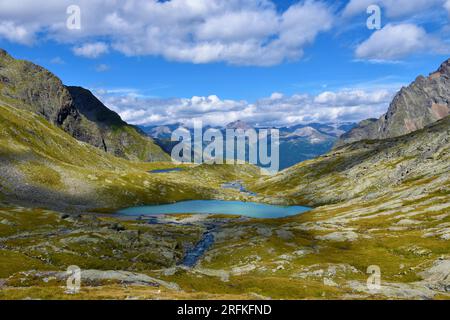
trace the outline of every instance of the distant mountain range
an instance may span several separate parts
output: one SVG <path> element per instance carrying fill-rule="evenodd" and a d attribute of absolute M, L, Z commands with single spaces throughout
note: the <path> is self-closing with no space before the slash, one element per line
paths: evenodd
<path fill-rule="evenodd" d="M 300 124 L 291 126 L 279 127 L 280 133 L 280 169 L 282 170 L 300 162 L 314 158 L 330 151 L 340 136 L 355 127 L 356 123 L 310 123 L 308 124 Z M 173 131 L 181 127 L 186 128 L 183 124 L 177 123 L 172 124 L 152 126 L 140 126 L 141 130 L 148 134 L 164 150 L 169 153 L 178 142 L 171 141 L 171 136 Z M 204 128 L 204 132 L 211 127 L 225 132 L 226 129 L 248 129 L 254 127 L 250 124 L 239 120 L 230 123 L 223 127 L 212 127 L 208 126 Z M 193 136 L 193 129 L 187 128 Z"/>

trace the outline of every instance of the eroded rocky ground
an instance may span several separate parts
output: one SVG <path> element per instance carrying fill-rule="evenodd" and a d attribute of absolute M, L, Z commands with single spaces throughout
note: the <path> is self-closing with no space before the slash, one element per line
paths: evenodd
<path fill-rule="evenodd" d="M 391 197 L 364 202 L 360 199 L 334 205 L 324 206 L 299 216 L 282 219 L 267 219 L 259 220 L 235 217 L 182 215 L 165 218 L 156 225 L 144 220 L 126 220 L 109 216 L 67 215 L 45 210 L 20 208 L 1 208 L 0 213 L 0 258 L 2 265 L 0 276 L 1 298 L 56 298 L 60 299 L 85 298 L 143 299 L 188 298 L 198 299 L 231 298 L 266 299 L 450 299 L 450 216 L 448 194 L 444 194 L 406 199 Z M 212 223 L 220 225 L 214 232 L 215 243 L 192 269 L 180 264 L 186 251 L 197 243 L 206 229 L 205 225 Z M 68 276 L 65 272 L 69 265 L 78 265 L 82 271 L 82 285 L 79 294 L 67 294 L 66 281 Z M 369 266 L 378 266 L 381 272 L 381 289 L 369 289 L 367 283 Z"/>

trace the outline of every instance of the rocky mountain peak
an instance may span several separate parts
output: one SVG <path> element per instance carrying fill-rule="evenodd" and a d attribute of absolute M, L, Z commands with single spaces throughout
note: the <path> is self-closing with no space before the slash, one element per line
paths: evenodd
<path fill-rule="evenodd" d="M 360 140 L 370 139 L 368 140 L 391 138 L 401 136 L 421 129 L 428 125 L 446 117 L 450 114 L 450 59 L 441 64 L 437 71 L 431 73 L 428 77 L 420 76 L 412 83 L 407 87 L 402 88 L 396 95 L 390 105 L 386 113 L 376 121 L 370 120 L 362 123 L 351 131 L 341 137 L 336 144 L 337 147 Z"/>
<path fill-rule="evenodd" d="M 149 138 L 134 127 L 123 121 L 118 114 L 110 110 L 89 91 L 80 87 L 66 87 L 59 78 L 46 69 L 28 61 L 14 59 L 4 50 L 0 49 L 0 102 L 8 101 L 8 105 L 21 109 L 25 109 L 39 115 L 68 133 L 78 140 L 85 142 L 117 156 L 132 160 L 165 160 L 169 157 Z"/>
<path fill-rule="evenodd" d="M 315 129 L 311 127 L 307 126 L 308 127 L 299 128 L 295 130 L 292 134 L 294 135 L 308 137 L 306 136 L 310 136 L 314 134 L 319 134 L 319 132 Z"/>
<path fill-rule="evenodd" d="M 443 62 L 437 71 L 437 74 L 438 72 L 440 76 L 446 75 L 444 76 L 450 77 L 450 59 L 449 59 L 444 62 Z M 432 76 L 433 74 L 429 75 Z"/>
<path fill-rule="evenodd" d="M 249 129 L 253 127 L 246 122 L 239 120 L 232 122 L 227 125 L 226 128 L 229 129 Z"/>
<path fill-rule="evenodd" d="M 7 52 L 6 50 L 0 48 L 0 58 L 4 58 L 6 57 L 10 58 L 10 56 Z"/>
<path fill-rule="evenodd" d="M 328 141 L 330 141 L 331 137 L 320 132 L 316 129 L 312 127 L 308 126 L 300 128 L 299 128 L 294 131 L 286 136 L 286 138 L 291 138 L 296 137 L 305 138 L 310 142 L 308 143 L 315 144 L 322 143 Z"/>

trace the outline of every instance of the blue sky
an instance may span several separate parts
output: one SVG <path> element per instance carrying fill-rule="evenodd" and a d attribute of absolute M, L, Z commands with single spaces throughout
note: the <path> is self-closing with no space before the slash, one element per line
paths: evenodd
<path fill-rule="evenodd" d="M 115 1 L 102 0 L 94 1 L 15 1 L 0 0 L 0 46 L 16 57 L 30 60 L 49 69 L 69 85 L 79 85 L 90 89 L 111 108 L 120 113 L 125 120 L 140 125 L 178 122 L 188 122 L 196 117 L 212 124 L 222 124 L 239 119 L 260 124 L 282 125 L 313 121 L 353 121 L 379 116 L 386 110 L 393 95 L 400 87 L 413 81 L 417 75 L 434 71 L 449 55 L 449 18 L 450 0 L 364 0 L 336 1 L 200 0 L 173 0 L 162 3 L 155 0 Z M 365 24 L 369 16 L 366 11 L 369 4 L 377 4 L 381 10 L 381 30 L 369 30 Z M 67 7 L 75 3 L 81 10 L 81 29 L 70 30 L 66 27 Z"/>

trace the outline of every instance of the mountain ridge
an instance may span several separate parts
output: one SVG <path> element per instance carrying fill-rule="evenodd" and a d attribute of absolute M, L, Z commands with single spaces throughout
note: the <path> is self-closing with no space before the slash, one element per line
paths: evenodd
<path fill-rule="evenodd" d="M 449 169 L 450 171 L 450 115 L 424 128 L 403 136 L 379 140 L 369 140 L 357 141 L 337 148 L 329 153 L 312 160 L 300 163 L 283 171 L 272 177 L 262 178 L 255 185 L 252 191 L 264 193 L 271 196 L 282 195 L 294 203 L 313 207 L 347 201 L 360 197 L 367 199 L 381 198 L 391 193 L 393 189 L 404 187 L 410 182 L 416 182 L 424 181 L 424 186 L 419 183 L 415 192 L 427 194 L 435 190 L 440 190 L 450 183 Z M 440 177 L 440 179 L 428 181 L 429 177 Z"/>
<path fill-rule="evenodd" d="M 284 169 L 302 161 L 308 160 L 326 153 L 330 151 L 337 138 L 341 133 L 353 128 L 355 124 L 349 123 L 327 123 L 323 124 L 317 123 L 299 124 L 290 126 L 278 127 L 280 131 L 280 170 Z M 159 146 L 169 154 L 177 142 L 171 141 L 171 133 L 179 127 L 184 127 L 182 124 L 175 123 L 171 124 L 148 126 L 144 126 L 140 127 L 144 132 L 154 139 Z M 269 129 L 273 127 L 253 127 L 252 125 L 241 120 L 237 120 L 221 127 L 214 127 L 214 129 L 221 130 L 224 135 L 226 129 L 241 129 L 246 130 L 251 128 L 260 129 Z M 192 129 L 187 128 L 193 135 Z M 210 127 L 206 127 L 202 130 L 206 130 Z"/>
<path fill-rule="evenodd" d="M 16 60 L 4 50 L 0 50 L 0 99 L 16 107 L 36 113 L 52 123 L 60 127 L 78 140 L 88 143 L 104 151 L 129 160 L 153 161 L 166 160 L 170 157 L 147 136 L 122 120 L 119 115 L 109 109 L 88 90 L 80 87 L 66 87 L 59 78 L 45 68 L 24 60 Z"/>
<path fill-rule="evenodd" d="M 428 77 L 419 76 L 408 86 L 401 89 L 394 97 L 386 113 L 377 120 L 370 119 L 362 121 L 356 128 L 345 134 L 336 142 L 335 148 L 355 141 L 366 140 L 383 139 L 401 136 L 423 128 L 428 125 L 448 116 L 450 113 L 450 59 L 442 63 L 437 71 L 430 73 Z"/>

